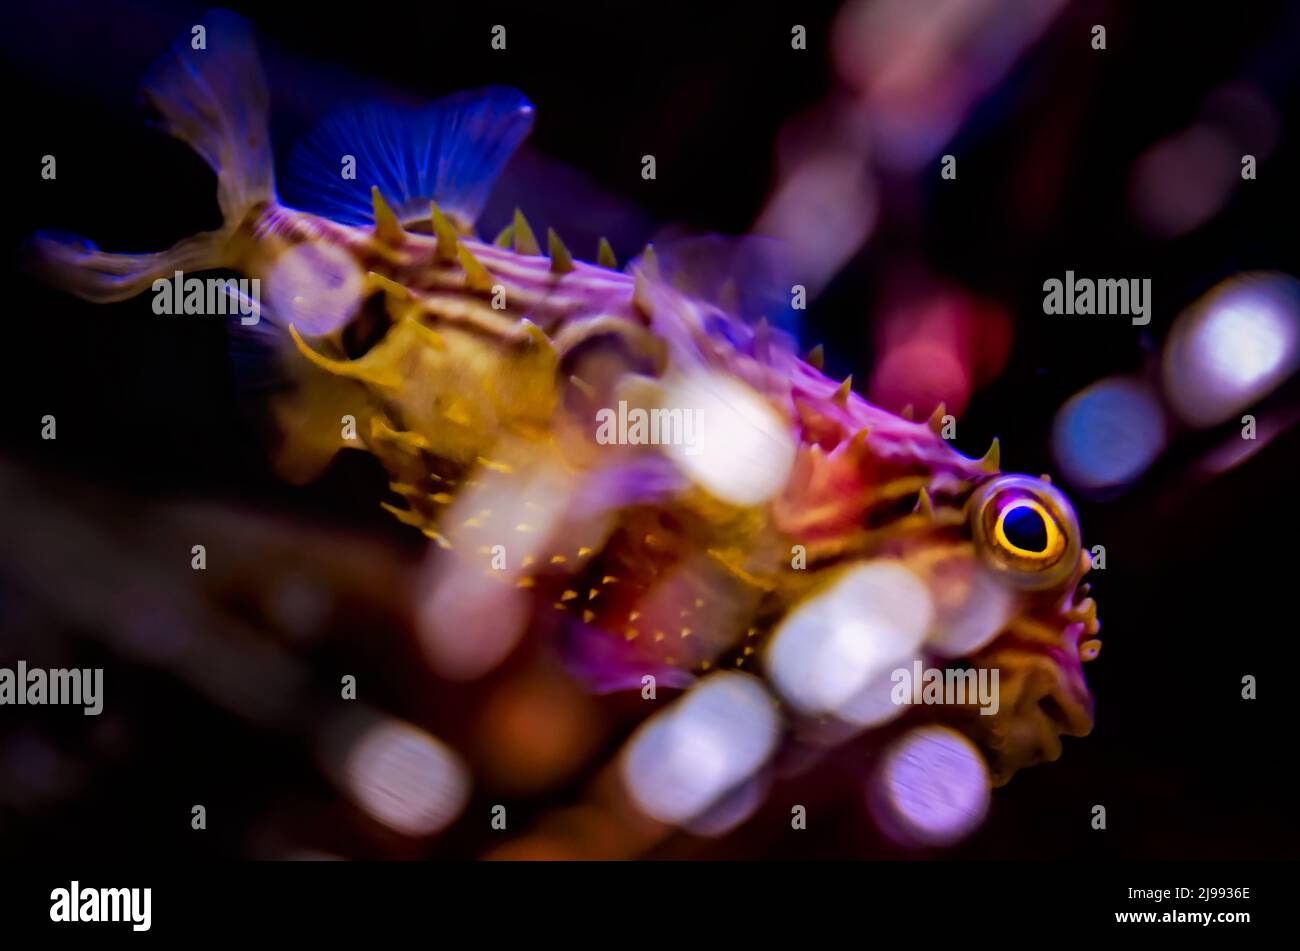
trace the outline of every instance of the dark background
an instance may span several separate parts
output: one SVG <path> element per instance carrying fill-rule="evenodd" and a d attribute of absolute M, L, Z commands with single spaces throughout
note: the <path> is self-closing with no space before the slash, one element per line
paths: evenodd
<path fill-rule="evenodd" d="M 1147 367 L 1174 315 L 1213 284 L 1245 268 L 1297 272 L 1295 72 L 1300 56 L 1300 7 L 1279 2 L 1208 7 L 1118 3 L 1074 5 L 978 108 L 949 147 L 963 165 L 954 187 L 886 186 L 878 232 L 807 312 L 804 346 L 825 341 L 829 372 L 866 379 L 872 360 L 870 318 L 884 279 L 919 248 L 935 272 L 1004 304 L 1016 322 L 1008 369 L 971 402 L 958 446 L 974 454 L 998 434 L 1007 470 L 1052 472 L 1047 435 L 1060 402 L 1096 378 Z M 108 250 L 155 250 L 218 222 L 212 175 L 186 147 L 146 127 L 133 90 L 148 63 L 203 11 L 201 6 L 57 0 L 8 9 L 1 47 L 6 95 L 4 368 L 0 456 L 38 475 L 88 485 L 143 504 L 208 498 L 363 533 L 414 561 L 421 546 L 377 507 L 385 480 L 370 460 L 348 457 L 310 488 L 285 487 L 267 473 L 257 432 L 235 391 L 220 323 L 155 318 L 146 297 L 108 307 L 89 306 L 34 283 L 17 268 L 22 237 L 51 226 L 86 235 Z M 1086 672 L 1098 705 L 1094 735 L 1068 742 L 1060 762 L 1024 771 L 996 794 L 989 822 L 952 855 L 999 858 L 1296 858 L 1300 851 L 1294 801 L 1297 494 L 1300 438 L 1288 431 L 1239 467 L 1213 480 L 1193 477 L 1193 462 L 1230 432 L 1184 435 L 1139 485 L 1118 499 L 1078 505 L 1087 543 L 1107 546 L 1108 569 L 1094 576 L 1106 648 Z M 253 19 L 270 74 L 277 155 L 323 111 L 370 85 L 427 97 L 487 83 L 516 84 L 533 100 L 538 116 L 530 153 L 582 171 L 608 216 L 620 261 L 633 254 L 661 223 L 711 232 L 743 233 L 772 187 L 772 143 L 784 121 L 825 97 L 834 79 L 822 51 L 834 6 L 566 5 L 499 12 L 476 4 L 352 5 L 345 11 L 232 4 Z M 68 794 L 20 810 L 0 796 L 0 857 L 55 847 L 90 856 L 124 848 L 156 854 L 241 854 L 235 827 L 281 790 L 312 790 L 307 763 L 163 677 L 137 672 L 92 646 L 87 652 L 131 684 L 128 753 Z M 1241 72 L 1266 76 L 1280 95 L 1283 125 L 1277 151 L 1218 217 L 1186 239 L 1159 242 L 1144 238 L 1131 222 L 1125 183 L 1134 158 L 1155 140 L 1186 124 L 1209 88 Z M 1041 319 L 1041 281 L 1066 269 L 1152 276 L 1156 316 L 1140 337 L 1126 322 L 1054 323 Z M 845 802 L 833 821 L 771 843 L 739 832 L 726 854 L 852 858 L 870 851 L 871 835 L 857 802 Z M 533 189 L 546 166 L 532 165 L 496 197 L 483 222 L 490 235 L 517 202 L 540 228 L 590 227 L 580 200 L 561 204 Z M 161 831 L 191 788 L 223 787 L 230 817 L 201 839 Z M 79 711 L 59 711 L 50 735 L 66 750 L 90 741 Z M 15 622 L 23 592 L 0 585 L 0 621 Z M 1109 51 L 1091 56 L 1086 38 L 1091 22 L 1108 23 Z M 792 22 L 809 27 L 809 51 L 789 49 Z M 489 28 L 508 24 L 509 50 L 489 50 Z M 58 442 L 39 439 L 43 414 L 58 416 Z M 657 155 L 658 180 L 640 180 L 640 155 Z M 58 180 L 40 179 L 40 157 L 57 155 Z M 1093 804 L 1107 806 L 1108 830 L 1088 827 Z M 1258 677 L 1259 700 L 1242 701 L 1240 678 Z M 0 763 L 0 788 L 18 783 L 12 761 Z M 1047 165 L 1056 187 L 1024 188 Z M 1295 405 L 1292 386 L 1272 396 L 1272 405 Z M 23 499 L 0 499 L 0 534 L 9 508 Z M 0 710 L 0 737 L 19 713 Z"/>

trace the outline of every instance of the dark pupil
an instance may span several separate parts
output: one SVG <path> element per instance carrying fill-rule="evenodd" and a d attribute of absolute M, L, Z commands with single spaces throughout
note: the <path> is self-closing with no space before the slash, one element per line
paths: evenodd
<path fill-rule="evenodd" d="M 1036 510 L 1029 506 L 1021 505 L 1006 513 L 1003 523 L 1004 534 L 1009 542 L 1021 550 L 1036 553 L 1044 552 L 1048 546 L 1047 529 L 1042 517 Z"/>

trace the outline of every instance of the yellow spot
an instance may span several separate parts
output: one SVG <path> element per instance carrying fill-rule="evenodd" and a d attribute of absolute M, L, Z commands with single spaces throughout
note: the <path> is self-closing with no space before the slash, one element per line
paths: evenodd
<path fill-rule="evenodd" d="M 516 532 L 527 533 L 531 533 L 537 531 L 534 527 L 524 523 L 520 523 L 515 528 Z"/>
<path fill-rule="evenodd" d="M 431 495 L 430 497 L 432 501 L 438 504 L 448 504 L 453 501 L 453 497 L 451 494 L 444 492 L 440 492 Z"/>
<path fill-rule="evenodd" d="M 567 558 L 563 555 L 558 554 L 551 557 L 550 562 L 552 564 L 563 564 L 567 563 Z"/>
<path fill-rule="evenodd" d="M 476 460 L 481 466 L 497 472 L 510 474 L 513 470 L 509 464 L 493 461 L 479 455 Z"/>
<path fill-rule="evenodd" d="M 634 628 L 630 627 L 626 629 L 625 635 L 625 639 L 630 641 L 634 639 L 639 636 L 639 631 Z"/>
<path fill-rule="evenodd" d="M 585 609 L 583 613 L 583 619 L 584 623 L 590 624 L 593 620 L 595 615 L 593 611 L 589 609 Z"/>
<path fill-rule="evenodd" d="M 683 638 L 689 637 L 692 633 L 692 629 L 688 627 L 684 627 L 681 629 L 680 636 Z"/>
<path fill-rule="evenodd" d="M 535 579 L 530 576 L 524 576 L 516 583 L 516 587 L 523 588 L 532 588 L 535 584 Z"/>
<path fill-rule="evenodd" d="M 657 642 L 662 642 L 666 637 L 666 633 L 660 630 L 654 633 L 654 640 Z"/>
<path fill-rule="evenodd" d="M 589 589 L 588 600 L 594 600 L 599 594 L 599 590 L 595 588 Z"/>
<path fill-rule="evenodd" d="M 462 527 L 473 528 L 482 527 L 482 523 L 479 519 L 471 517 L 463 523 Z"/>
<path fill-rule="evenodd" d="M 584 546 L 579 548 L 577 552 L 577 556 L 581 558 L 586 557 L 592 553 L 592 549 Z"/>
<path fill-rule="evenodd" d="M 535 559 L 533 555 L 525 555 L 520 564 L 524 567 L 528 567 L 535 563 Z"/>
<path fill-rule="evenodd" d="M 618 578 L 614 576 L 607 575 L 603 577 L 601 583 L 605 584 L 618 583 Z"/>
<path fill-rule="evenodd" d="M 560 599 L 561 601 L 566 602 L 577 598 L 578 594 L 575 590 L 570 589 L 563 592 Z"/>
<path fill-rule="evenodd" d="M 629 621 L 634 621 L 638 620 L 641 616 L 641 612 L 638 610 L 632 610 L 629 615 Z"/>

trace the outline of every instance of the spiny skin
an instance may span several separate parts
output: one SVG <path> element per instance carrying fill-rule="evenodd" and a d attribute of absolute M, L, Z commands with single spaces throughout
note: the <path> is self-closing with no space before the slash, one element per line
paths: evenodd
<path fill-rule="evenodd" d="M 995 453 L 980 461 L 960 455 L 927 424 L 899 418 L 868 403 L 773 340 L 765 328 L 749 329 L 713 305 L 659 281 L 653 255 L 625 274 L 573 260 L 558 273 L 544 256 L 517 253 L 458 234 L 453 255 L 432 235 L 383 228 L 352 228 L 271 205 L 250 216 L 240 270 L 273 277 L 269 264 L 286 244 L 319 240 L 346 249 L 382 296 L 393 327 L 367 353 L 349 361 L 341 341 L 347 330 L 300 343 L 303 354 L 352 394 L 341 401 L 364 419 L 365 446 L 384 462 L 407 508 L 389 507 L 403 520 L 448 546 L 447 514 L 463 492 L 489 476 L 509 480 L 550 459 L 579 481 L 604 466 L 623 465 L 629 452 L 656 454 L 657 448 L 597 447 L 590 440 L 596 408 L 613 404 L 627 380 L 655 379 L 674 366 L 697 365 L 730 375 L 763 396 L 790 425 L 799 451 L 786 486 L 770 503 L 748 508 L 727 504 L 683 480 L 669 493 L 616 509 L 613 525 L 588 544 L 564 544 L 564 532 L 507 582 L 529 591 L 539 621 L 558 611 L 571 633 L 614 640 L 635 668 L 680 667 L 699 673 L 718 667 L 750 669 L 780 619 L 846 564 L 883 556 L 937 565 L 973 562 L 968 506 L 973 492 L 997 473 Z M 971 666 L 1001 668 L 1001 709 L 995 717 L 980 716 L 972 706 L 938 710 L 983 746 L 996 781 L 1003 782 L 1020 766 L 1060 755 L 1060 734 L 1086 735 L 1093 709 L 1080 664 L 1097 653 L 1095 605 L 1075 590 L 1091 562 L 1082 552 L 1076 569 L 1049 590 L 1024 593 L 1002 633 L 965 660 Z M 479 511 L 455 526 L 490 579 L 490 552 L 529 526 L 494 524 L 492 512 Z M 320 428 L 331 444 L 315 447 L 314 459 L 356 444 L 339 439 L 335 415 Z M 603 382 L 581 378 L 594 351 L 605 357 Z M 790 554 L 794 545 L 805 547 L 808 565 L 793 569 Z M 507 438 L 514 449 L 509 464 L 492 459 Z M 492 283 L 477 282 L 466 253 L 486 271 Z M 554 499 L 530 499 L 537 511 L 560 503 Z"/>
<path fill-rule="evenodd" d="M 472 237 L 465 223 L 433 206 L 423 223 L 400 222 L 376 189 L 372 227 L 348 226 L 278 205 L 266 123 L 268 97 L 250 30 L 237 16 L 208 12 L 209 44 L 197 52 L 183 35 L 144 86 L 166 129 L 192 146 L 216 172 L 223 226 L 152 254 L 110 254 L 68 236 L 39 235 L 29 248 L 36 273 L 89 301 L 123 301 L 180 272 L 232 268 L 261 282 L 274 305 L 263 316 L 296 387 L 273 408 L 285 441 L 278 463 L 289 478 L 310 479 L 342 448 L 366 448 L 384 464 L 401 505 L 383 504 L 442 546 L 424 617 L 447 644 L 478 644 L 502 617 L 571 648 L 576 669 L 658 675 L 660 684 L 681 686 L 717 667 L 761 670 L 764 645 L 818 593 L 875 559 L 901 563 L 924 585 L 934 614 L 924 653 L 942 665 L 999 668 L 1000 709 L 985 717 L 974 704 L 911 708 L 901 719 L 946 718 L 981 745 L 996 783 L 1023 766 L 1060 755 L 1060 736 L 1089 733 L 1093 706 L 1081 669 L 1098 651 L 1096 607 L 1080 580 L 1090 565 L 1069 503 L 1045 482 L 1000 474 L 997 446 L 981 461 L 961 456 L 926 424 L 886 413 L 820 373 L 820 350 L 801 361 L 765 324 L 752 328 L 732 317 L 727 294 L 674 285 L 649 249 L 626 273 L 577 261 L 553 233 L 542 246 L 521 213 L 492 245 Z M 596 413 L 613 405 L 669 406 L 682 381 L 705 381 L 751 412 L 727 418 L 758 433 L 781 462 L 745 456 L 743 464 L 774 476 L 774 487 L 748 501 L 661 446 L 602 444 L 595 436 Z M 1038 552 L 1006 547 L 999 494 L 1043 504 L 1059 546 Z M 791 708 L 787 719 L 795 738 L 819 727 Z M 475 143 L 463 142 L 444 153 L 464 160 Z M 597 259 L 612 264 L 612 251 L 602 242 Z M 340 423 L 355 418 L 357 441 Z M 731 464 L 728 481 L 749 474 Z"/>
<path fill-rule="evenodd" d="M 299 386 L 274 409 L 286 440 L 279 467 L 289 478 L 310 479 L 342 448 L 358 448 L 339 430 L 342 417 L 355 416 L 362 442 L 385 466 L 405 507 L 385 506 L 468 563 L 480 560 L 479 576 L 531 597 L 532 626 L 584 644 L 617 644 L 616 666 L 626 671 L 656 671 L 667 685 L 671 669 L 751 668 L 772 631 L 847 566 L 878 558 L 898 559 L 926 579 L 936 605 L 957 615 L 981 608 L 973 578 L 989 547 L 975 536 L 977 497 L 996 475 L 997 453 L 978 461 L 961 456 L 924 424 L 877 409 L 790 352 L 762 326 L 751 330 L 718 306 L 661 281 L 654 255 L 645 254 L 629 273 L 506 250 L 457 233 L 455 258 L 434 236 L 404 230 L 380 212 L 376 229 L 349 227 L 259 200 L 224 231 L 197 236 L 160 255 L 124 256 L 57 241 L 37 242 L 39 273 L 90 301 L 125 300 L 174 267 L 228 266 L 274 287 L 287 252 L 302 245 L 336 249 L 363 270 L 369 296 L 343 326 L 324 336 L 303 338 L 286 314 L 266 315 L 288 334 L 285 364 Z M 1001 631 L 966 655 L 940 661 L 1001 670 L 999 711 L 984 717 L 971 705 L 911 709 L 904 718 L 947 718 L 979 743 L 999 784 L 1023 766 L 1059 756 L 1061 736 L 1090 732 L 1093 706 L 1080 663 L 1097 655 L 1096 607 L 1079 582 L 1090 564 L 1085 552 L 1075 562 L 1058 558 L 1048 585 L 1017 591 Z M 628 398 L 650 405 L 669 374 L 718 374 L 745 385 L 779 415 L 798 450 L 781 492 L 759 506 L 732 505 L 691 484 L 654 446 L 598 446 L 592 438 L 596 411 Z M 500 545 L 528 551 L 511 572 L 495 571 L 491 554 Z M 486 485 L 497 499 L 518 501 L 509 518 L 473 504 Z M 807 565 L 794 567 L 794 546 L 803 546 Z M 1075 525 L 1067 502 L 1060 500 L 1062 522 Z"/>

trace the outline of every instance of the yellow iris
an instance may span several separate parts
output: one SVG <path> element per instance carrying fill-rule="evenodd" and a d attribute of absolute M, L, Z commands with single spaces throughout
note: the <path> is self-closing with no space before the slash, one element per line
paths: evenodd
<path fill-rule="evenodd" d="M 1043 562 L 1052 562 L 1059 556 L 1064 546 L 1064 537 L 1053 517 L 1044 506 L 1034 499 L 1024 498 L 1009 505 L 1000 512 L 994 529 L 994 541 L 1007 552 L 1017 557 Z M 1037 515 L 1043 527 L 1045 543 L 1043 549 L 1037 551 L 1021 547 L 1011 540 L 1007 533 L 1006 522 L 1008 516 L 1022 509 L 1029 509 Z"/>

